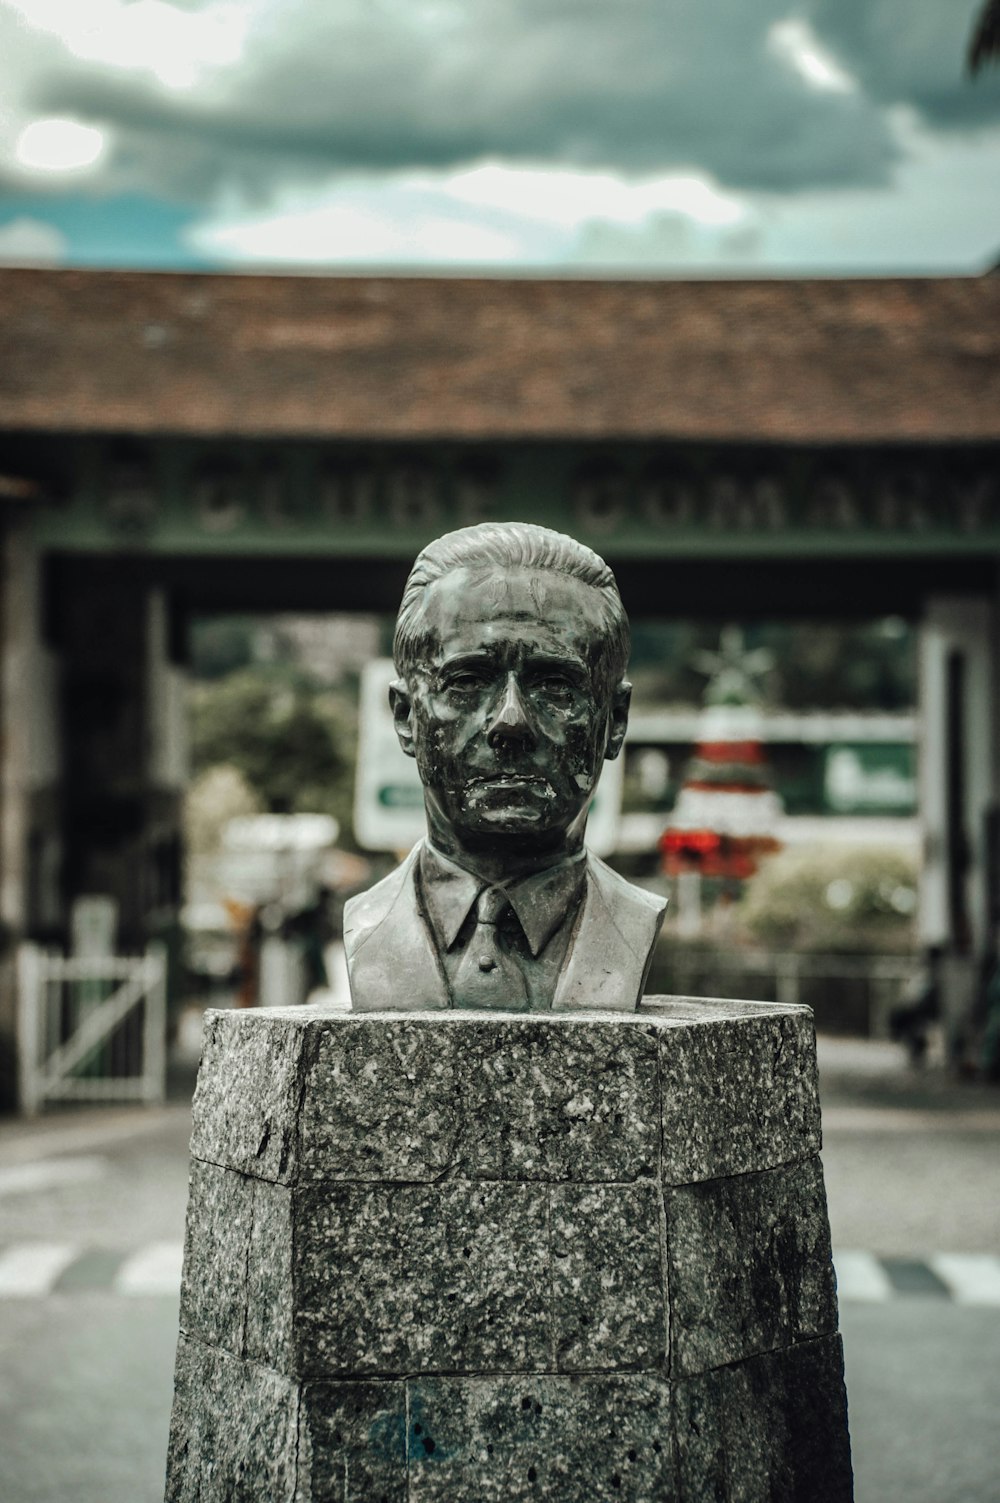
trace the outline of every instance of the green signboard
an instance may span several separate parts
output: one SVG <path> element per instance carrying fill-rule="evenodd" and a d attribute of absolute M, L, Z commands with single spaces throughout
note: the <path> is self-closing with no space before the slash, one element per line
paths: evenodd
<path fill-rule="evenodd" d="M 916 750 L 912 744 L 866 742 L 837 744 L 826 747 L 824 786 L 825 804 L 830 813 L 844 815 L 880 814 L 905 816 L 915 814 L 917 807 Z"/>
<path fill-rule="evenodd" d="M 423 542 L 449 528 L 497 518 L 535 520 L 568 532 L 617 557 L 710 557 L 738 550 L 743 557 L 871 553 L 897 556 L 1000 551 L 1000 450 L 798 450 L 788 447 L 530 442 L 498 444 L 389 445 L 297 443 L 197 443 L 163 438 L 124 448 L 110 440 L 68 439 L 44 454 L 19 456 L 22 468 L 40 465 L 54 500 L 37 514 L 39 543 L 68 550 L 281 555 L 412 556 Z"/>

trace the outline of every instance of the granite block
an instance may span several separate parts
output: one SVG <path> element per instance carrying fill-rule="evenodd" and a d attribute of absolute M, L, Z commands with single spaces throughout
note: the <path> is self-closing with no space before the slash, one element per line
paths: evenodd
<path fill-rule="evenodd" d="M 256 1180 L 254 1187 L 251 1225 L 246 1264 L 246 1298 L 247 1310 L 244 1339 L 244 1355 L 288 1371 L 292 1365 L 291 1353 L 294 1293 L 292 1279 L 294 1237 L 292 1192 L 284 1186 Z"/>
<path fill-rule="evenodd" d="M 632 1019 L 623 1028 L 616 1020 L 488 1017 L 457 1013 L 427 1021 L 426 1016 L 374 1015 L 325 1019 L 320 1029 L 303 1096 L 300 1126 L 301 1178 L 316 1180 L 432 1181 L 444 1177 L 480 1180 L 624 1180 L 655 1175 L 658 1160 L 657 1029 Z"/>
<path fill-rule="evenodd" d="M 708 1004 L 703 1004 L 697 1017 L 683 1026 L 660 1029 L 662 1109 L 662 1170 L 665 1183 L 675 1185 L 761 1170 L 810 1157 L 822 1146 L 812 1016 L 806 1008 L 777 1010 L 759 1005 L 756 1012 L 733 1017 L 713 1015 Z"/>
<path fill-rule="evenodd" d="M 192 1164 L 186 1228 L 180 1314 L 181 1329 L 231 1353 L 272 1362 L 275 1366 L 291 1369 L 288 1354 L 292 1312 L 291 1257 L 293 1247 L 290 1189 L 195 1160 Z"/>
<path fill-rule="evenodd" d="M 682 1503 L 852 1503 L 853 1487 L 840 1337 L 831 1335 L 677 1383 L 673 1393 L 680 1491 Z"/>
<path fill-rule="evenodd" d="M 304 1186 L 295 1193 L 296 1370 L 311 1376 L 422 1371 L 493 1372 L 512 1369 L 573 1371 L 650 1369 L 663 1365 L 666 1337 L 659 1195 L 652 1185 L 540 1186 L 530 1182 L 522 1185 L 459 1182 L 436 1186 Z"/>
<path fill-rule="evenodd" d="M 247 1258 L 253 1221 L 254 1181 L 247 1177 L 194 1159 L 191 1166 L 180 1305 L 180 1328 L 238 1356 L 243 1352 L 247 1303 Z"/>
<path fill-rule="evenodd" d="M 406 1448 L 407 1425 L 405 1388 L 402 1382 L 347 1382 L 306 1385 L 302 1392 L 299 1463 L 299 1503 L 407 1503 Z"/>
<path fill-rule="evenodd" d="M 520 1503 L 556 1500 L 560 1503 L 676 1503 L 669 1390 L 662 1377 L 642 1375 L 567 1377 L 543 1375 L 484 1378 L 415 1378 L 409 1382 L 409 1503 Z"/>
<path fill-rule="evenodd" d="M 436 1187 L 343 1185 L 304 1187 L 296 1193 L 296 1334 L 301 1372 L 313 1377 L 418 1371 L 474 1371 L 544 1367 L 549 1363 L 547 1186 L 447 1183 Z"/>
<path fill-rule="evenodd" d="M 286 1183 L 294 1167 L 304 1050 L 309 1042 L 308 1018 L 301 1010 L 279 1009 L 207 1011 L 201 1061 L 193 1106 L 192 1156 L 259 1177 Z"/>
<path fill-rule="evenodd" d="M 478 1503 L 541 1498 L 553 1503 L 848 1503 L 851 1485 L 842 1371 L 819 1142 L 813 1035 L 806 1009 L 656 998 L 635 1017 L 486 1015 L 327 1015 L 294 1008 L 211 1018 L 198 1092 L 168 1493 L 168 1503 Z"/>
<path fill-rule="evenodd" d="M 647 1370 L 663 1366 L 666 1348 L 666 1312 L 661 1239 L 662 1206 L 657 1186 L 639 1183 L 630 1185 L 556 1186 L 551 1189 L 551 1252 L 552 1321 L 556 1368 L 561 1372 L 602 1369 Z"/>
<path fill-rule="evenodd" d="M 811 1009 L 801 1004 L 789 1004 L 735 999 L 658 994 L 651 994 L 641 997 L 636 1016 L 663 1022 L 684 1023 L 745 1018 L 758 1018 L 765 1014 L 811 1016 Z"/>
<path fill-rule="evenodd" d="M 442 1177 L 599 1180 L 649 1177 L 658 1171 L 657 1094 L 662 1093 L 662 1150 L 665 1179 L 674 1184 L 756 1170 L 808 1156 L 820 1147 L 811 1015 L 807 1009 L 652 997 L 639 1015 L 618 1019 L 403 1014 L 329 1015 L 284 1009 L 209 1014 L 195 1109 L 192 1151 L 196 1157 L 281 1183 L 300 1178 L 414 1182 Z"/>
<path fill-rule="evenodd" d="M 671 1371 L 676 1376 L 690 1375 L 837 1330 L 837 1307 L 822 1169 L 818 1157 L 800 1164 L 750 1175 L 680 1187 L 667 1192 L 668 1264 L 671 1316 Z"/>
<path fill-rule="evenodd" d="M 174 1399 L 169 1442 L 165 1499 L 167 1503 L 297 1503 L 298 1386 L 270 1370 L 229 1355 L 182 1335 L 178 1344 Z"/>

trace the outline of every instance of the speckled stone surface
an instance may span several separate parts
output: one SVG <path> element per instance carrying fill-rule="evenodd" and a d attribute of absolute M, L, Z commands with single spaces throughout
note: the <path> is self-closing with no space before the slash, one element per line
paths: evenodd
<path fill-rule="evenodd" d="M 304 1191 L 297 1221 L 296 1318 L 303 1373 L 313 1376 L 424 1371 L 488 1371 L 546 1367 L 550 1343 L 547 1292 L 546 1186 L 510 1184 L 477 1185 L 462 1182 L 434 1186 L 337 1185 Z"/>
<path fill-rule="evenodd" d="M 269 1362 L 290 1376 L 319 1378 L 432 1372 L 641 1370 L 662 1365 L 666 1341 L 659 1190 L 650 1182 L 590 1185 L 447 1182 L 439 1186 L 348 1184 L 281 1186 L 196 1162 L 192 1176 L 181 1320 L 185 1330 L 230 1353 Z"/>
<path fill-rule="evenodd" d="M 698 1025 L 673 1029 L 660 1048 L 664 1183 L 681 1184 L 775 1167 L 814 1154 L 820 1148 L 820 1120 L 813 1036 L 800 1011 L 768 1011 L 732 1016 L 725 1011 L 734 1004 L 718 1004 L 721 1016 L 706 1016 L 708 1004 L 702 1003 Z"/>
<path fill-rule="evenodd" d="M 673 1388 L 680 1496 L 688 1503 L 714 1500 L 777 1503 L 843 1503 L 853 1495 L 841 1342 L 838 1335 L 790 1347 L 681 1382 Z"/>
<path fill-rule="evenodd" d="M 402 1382 L 347 1382 L 305 1385 L 302 1390 L 299 1438 L 299 1488 L 295 1503 L 397 1503 L 408 1503 L 407 1454 L 407 1388 Z"/>
<path fill-rule="evenodd" d="M 195 1160 L 192 1164 L 180 1313 L 181 1327 L 203 1341 L 235 1355 L 264 1361 L 289 1374 L 295 1370 L 291 1350 L 293 1311 L 291 1272 L 293 1243 L 291 1190 Z"/>
<path fill-rule="evenodd" d="M 173 1503 L 330 1503 L 407 1503 L 407 1398 L 404 1384 L 379 1382 L 298 1385 L 262 1366 L 216 1351 L 182 1335 L 178 1348 L 174 1404 L 168 1456 L 166 1497 Z"/>
<path fill-rule="evenodd" d="M 559 1372 L 660 1369 L 666 1359 L 667 1319 L 661 1236 L 662 1201 L 657 1186 L 641 1183 L 632 1185 L 556 1186 L 550 1192 L 550 1288 L 552 1323 L 552 1367 Z"/>
<path fill-rule="evenodd" d="M 197 1160 L 192 1161 L 186 1227 L 180 1313 L 181 1328 L 213 1346 L 242 1356 L 245 1333 L 247 1292 L 246 1284 L 248 1247 L 253 1213 L 254 1181 Z"/>
<path fill-rule="evenodd" d="M 168 1503 L 254 1498 L 259 1503 L 488 1503 L 492 1500 L 634 1499 L 636 1503 L 849 1503 L 851 1491 L 843 1380 L 822 1173 L 812 1017 L 806 1009 L 686 999 L 647 999 L 637 1015 L 323 1014 L 305 1009 L 215 1014 L 209 1024 L 197 1095 Z"/>
<path fill-rule="evenodd" d="M 493 1180 L 623 1180 L 657 1175 L 659 1151 L 659 1044 L 664 1022 L 628 1017 L 625 1027 L 593 1015 L 505 1017 L 501 1028 L 492 1014 L 437 1014 L 431 1029 L 421 1014 L 318 1015 L 303 1009 L 272 1009 L 266 1040 L 257 1040 L 254 1022 L 263 1012 L 210 1013 L 195 1105 L 193 1156 L 260 1177 L 286 1182 L 308 1180 L 436 1181 L 444 1177 Z M 274 1029 L 287 1035 L 287 1058 L 278 1060 Z"/>
<path fill-rule="evenodd" d="M 174 1503 L 297 1503 L 299 1391 L 295 1383 L 266 1367 L 230 1356 L 182 1335 L 178 1347 L 167 1469 L 166 1498 Z"/>
<path fill-rule="evenodd" d="M 311 1037 L 302 1017 L 289 1017 L 280 1025 L 259 1027 L 263 1011 L 232 1010 L 206 1013 L 201 1062 L 193 1109 L 192 1157 L 267 1179 L 285 1181 L 294 1176 L 294 1157 L 299 1135 L 298 1108 L 303 1068 L 302 1054 Z"/>
<path fill-rule="evenodd" d="M 478 1180 L 622 1180 L 655 1175 L 657 1159 L 657 1032 L 649 1025 L 620 1030 L 607 1021 L 561 1027 L 552 1017 L 510 1018 L 502 1025 L 456 1013 L 431 1033 L 414 1017 L 387 1016 L 377 1030 L 378 1050 L 372 1050 L 372 1031 L 361 1016 L 319 1039 L 305 1089 L 302 1118 L 300 1175 L 304 1178 L 436 1179 L 446 1176 Z"/>
<path fill-rule="evenodd" d="M 614 1499 L 638 1503 L 668 1503 L 678 1498 L 671 1438 L 670 1392 L 667 1383 L 657 1375 L 626 1376 L 451 1379 L 414 1380 L 409 1390 L 409 1503 L 515 1503 L 556 1498 L 562 1503 L 596 1503 Z"/>
<path fill-rule="evenodd" d="M 837 1330 L 837 1310 L 826 1202 L 819 1159 L 790 1167 L 672 1189 L 667 1202 L 672 1371 L 676 1376 L 697 1373 Z"/>

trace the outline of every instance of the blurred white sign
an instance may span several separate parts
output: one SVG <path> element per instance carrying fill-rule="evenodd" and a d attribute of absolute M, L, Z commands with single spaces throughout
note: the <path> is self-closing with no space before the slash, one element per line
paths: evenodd
<path fill-rule="evenodd" d="M 375 851 L 407 852 L 426 832 L 422 789 L 414 760 L 405 756 L 399 745 L 388 700 L 388 688 L 396 674 L 391 659 L 376 659 L 367 664 L 361 674 L 360 715 L 354 817 L 355 837 L 362 848 Z M 607 855 L 616 847 L 622 794 L 623 757 L 605 763 L 587 824 L 587 845 L 596 855 Z"/>
<path fill-rule="evenodd" d="M 318 851 L 335 845 L 339 831 L 338 821 L 333 817 L 323 814 L 302 813 L 298 814 L 272 814 L 241 816 L 229 820 L 224 828 L 222 840 L 225 850 L 244 852 Z"/>
<path fill-rule="evenodd" d="M 339 829 L 338 820 L 323 813 L 246 815 L 228 820 L 222 832 L 222 850 L 210 862 L 214 885 L 232 899 L 255 904 L 277 902 L 289 913 L 311 901 L 319 884 L 330 881 L 326 865 L 333 856 Z"/>

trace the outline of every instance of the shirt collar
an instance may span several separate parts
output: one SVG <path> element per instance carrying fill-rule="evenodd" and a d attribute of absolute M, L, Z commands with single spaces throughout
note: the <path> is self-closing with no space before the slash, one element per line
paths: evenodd
<path fill-rule="evenodd" d="M 585 879 L 585 853 L 580 851 L 552 867 L 513 882 L 500 884 L 523 930 L 532 956 L 536 957 L 563 922 L 579 894 Z M 450 950 L 480 893 L 490 885 L 443 855 L 425 841 L 420 858 L 421 890 L 432 926 L 444 949 Z"/>

